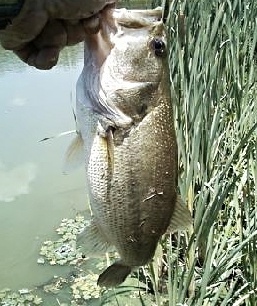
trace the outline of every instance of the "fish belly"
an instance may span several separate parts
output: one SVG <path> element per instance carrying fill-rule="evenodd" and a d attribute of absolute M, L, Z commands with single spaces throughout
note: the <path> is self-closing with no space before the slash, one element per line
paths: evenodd
<path fill-rule="evenodd" d="M 90 204 L 97 227 L 108 242 L 116 247 L 123 261 L 129 266 L 138 266 L 146 264 L 153 255 L 159 238 L 166 230 L 170 222 L 176 199 L 177 171 L 177 148 L 171 106 L 163 101 L 143 118 L 144 119 L 125 136 L 122 142 L 115 142 L 115 131 L 114 135 L 114 159 L 113 172 L 110 168 L 110 160 L 108 150 L 108 143 L 105 138 L 96 133 L 92 143 L 87 170 L 90 200 Z"/>

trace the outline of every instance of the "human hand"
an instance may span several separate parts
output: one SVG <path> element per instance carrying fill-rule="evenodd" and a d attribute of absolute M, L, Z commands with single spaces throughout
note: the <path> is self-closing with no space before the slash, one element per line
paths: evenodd
<path fill-rule="evenodd" d="M 57 63 L 60 50 L 66 46 L 75 44 L 84 40 L 87 33 L 96 33 L 99 29 L 99 20 L 97 14 L 100 11 L 108 4 L 115 4 L 115 0 L 25 0 L 19 15 L 12 20 L 12 24 L 8 25 L 4 30 L 0 30 L 0 40 L 3 47 L 8 50 L 12 50 L 22 60 L 30 65 L 40 69 L 50 69 Z"/>

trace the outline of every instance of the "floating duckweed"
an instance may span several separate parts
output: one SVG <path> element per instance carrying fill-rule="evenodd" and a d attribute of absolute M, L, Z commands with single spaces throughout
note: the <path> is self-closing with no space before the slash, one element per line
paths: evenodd
<path fill-rule="evenodd" d="M 26 288 L 25 289 L 21 289 L 17 291 L 21 294 L 26 294 L 30 292 L 30 290 Z"/>
<path fill-rule="evenodd" d="M 70 234 L 77 235 L 83 231 L 86 225 L 86 222 L 83 216 L 82 215 L 78 215 L 73 219 L 67 219 L 67 218 L 62 220 L 60 225 L 59 228 L 56 229 L 57 233 L 61 235 Z"/>
<path fill-rule="evenodd" d="M 25 288 L 21 289 L 17 292 L 13 292 L 9 289 L 4 289 L 0 291 L 0 306 L 30 306 L 39 305 L 43 303 L 42 299 L 35 294 L 36 290 L 43 290 L 44 294 L 50 295 L 54 293 L 57 297 L 58 305 L 63 306 L 69 305 L 72 306 L 85 305 L 89 299 L 98 299 L 103 293 L 100 287 L 97 286 L 98 274 L 93 274 L 93 272 L 86 274 L 84 270 L 79 269 L 79 264 L 85 262 L 81 252 L 77 247 L 76 239 L 78 234 L 82 232 L 87 224 L 83 216 L 78 216 L 74 219 L 63 219 L 60 225 L 56 230 L 60 238 L 55 241 L 48 240 L 42 243 L 40 251 L 40 256 L 37 260 L 37 264 L 42 264 L 47 263 L 51 265 L 75 265 L 77 266 L 72 274 L 66 277 L 61 277 L 57 276 L 52 279 L 50 283 L 40 286 L 41 289 L 35 287 L 35 291 Z M 58 296 L 67 291 L 69 292 L 69 304 L 64 304 L 68 302 L 58 302 Z M 98 262 L 93 267 L 102 271 L 106 266 L 105 261 Z M 118 256 L 116 252 L 109 253 L 109 260 L 112 260 Z"/>
<path fill-rule="evenodd" d="M 67 278 L 59 277 L 56 279 L 51 283 L 47 285 L 43 286 L 44 292 L 49 293 L 57 294 L 68 282 Z"/>
<path fill-rule="evenodd" d="M 105 269 L 106 267 L 106 262 L 102 261 L 99 262 L 95 265 L 97 269 L 101 271 Z"/>
<path fill-rule="evenodd" d="M 0 291 L 0 302 L 1 306 L 22 306 L 20 305 L 29 306 L 39 305 L 42 303 L 42 299 L 36 295 L 32 294 L 32 290 L 26 289 L 22 289 L 17 292 L 14 292 L 9 289 L 4 289 Z"/>
<path fill-rule="evenodd" d="M 41 257 L 37 259 L 37 263 L 40 264 L 44 264 L 45 263 L 45 259 Z"/>
<path fill-rule="evenodd" d="M 98 274 L 89 274 L 85 276 L 80 276 L 74 279 L 73 285 L 71 285 L 72 292 L 73 298 L 76 300 L 74 301 L 82 299 L 87 300 L 94 298 L 99 298 L 101 293 L 101 290 L 97 285 Z"/>
<path fill-rule="evenodd" d="M 53 242 L 53 244 L 47 246 L 43 245 L 40 251 L 40 255 L 45 257 L 47 261 L 48 261 L 50 265 L 54 265 L 59 264 L 59 265 L 72 264 L 74 265 L 78 263 L 79 260 L 82 260 L 82 254 L 76 247 L 76 241 L 73 240 L 69 241 L 60 239 L 58 240 Z M 42 258 L 37 260 L 38 264 L 42 262 Z"/>
<path fill-rule="evenodd" d="M 76 244 L 77 235 L 83 231 L 86 225 L 86 221 L 82 215 L 78 215 L 73 219 L 68 219 L 66 218 L 62 220 L 60 226 L 56 230 L 59 235 L 62 237 L 56 241 L 51 241 L 49 240 L 44 242 L 42 246 L 39 254 L 45 258 L 40 258 L 36 261 L 40 264 L 44 263 L 46 259 L 50 265 L 66 265 L 64 264 L 76 265 L 78 262 L 83 261 L 82 257 L 82 253 L 77 249 Z"/>

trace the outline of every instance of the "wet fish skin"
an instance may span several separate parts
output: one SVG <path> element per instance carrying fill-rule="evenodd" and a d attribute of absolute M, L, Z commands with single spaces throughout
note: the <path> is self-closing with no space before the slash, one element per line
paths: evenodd
<path fill-rule="evenodd" d="M 167 230 L 185 229 L 191 225 L 191 217 L 189 211 L 180 202 L 177 192 L 177 145 L 174 127 L 167 52 L 165 52 L 166 40 L 165 27 L 160 20 L 161 10 L 138 11 L 114 10 L 102 18 L 107 27 L 96 35 L 89 36 L 85 46 L 85 65 L 77 85 L 77 114 L 81 136 L 84 142 L 86 170 L 87 170 L 86 183 L 93 217 L 90 225 L 83 234 L 82 239 L 88 254 L 106 250 L 109 245 L 113 245 L 119 253 L 121 259 L 109 267 L 99 276 L 98 283 L 101 286 L 111 287 L 119 285 L 133 269 L 146 264 L 153 258 L 158 241 Z"/>

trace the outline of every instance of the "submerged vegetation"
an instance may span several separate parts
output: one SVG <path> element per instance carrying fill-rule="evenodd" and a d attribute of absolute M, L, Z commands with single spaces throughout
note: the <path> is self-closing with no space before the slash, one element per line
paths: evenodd
<path fill-rule="evenodd" d="M 257 143 L 257 87 L 256 83 L 257 55 L 257 2 L 253 0 L 211 0 L 185 1 L 173 0 L 171 4 L 168 20 L 171 77 L 174 87 L 174 112 L 179 150 L 179 189 L 182 197 L 192 212 L 194 219 L 194 229 L 189 233 L 182 232 L 165 237 L 158 248 L 153 261 L 149 266 L 143 268 L 116 290 L 100 291 L 95 286 L 97 269 L 91 274 L 83 272 L 79 267 L 73 277 L 54 279 L 52 283 L 44 286 L 44 294 L 40 291 L 42 297 L 48 292 L 55 294 L 66 288 L 72 296 L 65 299 L 65 304 L 60 302 L 56 295 L 50 305 L 83 305 L 127 305 L 212 306 L 238 305 L 253 306 L 257 304 L 257 165 L 256 157 Z M 56 264 L 78 263 L 77 252 L 73 253 L 74 244 L 60 257 L 58 252 L 68 240 L 73 242 L 83 220 L 78 217 L 73 220 L 64 220 L 59 229 L 62 238 L 56 242 L 49 241 L 42 246 L 41 253 L 44 257 L 41 262 L 54 260 Z M 28 291 L 15 294 L 6 290 L 0 292 L 0 305 L 17 305 L 12 298 L 31 301 L 30 306 L 42 303 L 42 299 Z M 140 1 L 126 1 L 127 5 Z M 147 6 L 155 2 L 144 1 Z M 57 252 L 59 257 L 52 258 Z"/>

